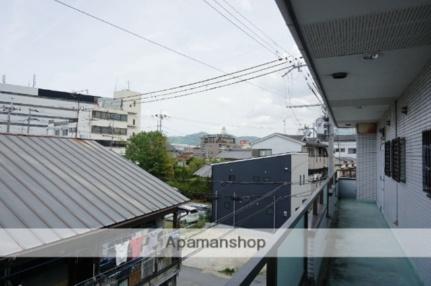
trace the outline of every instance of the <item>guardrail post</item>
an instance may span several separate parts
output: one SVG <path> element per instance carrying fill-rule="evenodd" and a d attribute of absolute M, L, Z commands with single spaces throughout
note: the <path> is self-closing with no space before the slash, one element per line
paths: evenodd
<path fill-rule="evenodd" d="M 277 262 L 278 258 L 274 256 L 275 257 L 269 257 L 267 263 L 266 286 L 267 285 L 272 285 L 277 286 Z"/>
<path fill-rule="evenodd" d="M 306 286 L 308 279 L 308 231 L 309 221 L 308 208 L 307 210 L 304 214 L 304 265 L 303 281 Z"/>

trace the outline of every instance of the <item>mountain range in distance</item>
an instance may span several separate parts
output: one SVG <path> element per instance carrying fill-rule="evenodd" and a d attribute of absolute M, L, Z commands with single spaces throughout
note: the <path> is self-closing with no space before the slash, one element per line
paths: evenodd
<path fill-rule="evenodd" d="M 200 138 L 203 136 L 209 134 L 205 132 L 197 132 L 199 133 L 195 133 L 182 136 L 172 136 L 168 137 L 168 139 L 169 143 L 174 144 L 179 144 L 196 145 L 200 145 Z M 253 136 L 240 136 L 236 137 L 238 143 L 241 140 L 247 140 L 250 142 L 252 142 L 258 139 L 259 139 L 259 137 Z"/>

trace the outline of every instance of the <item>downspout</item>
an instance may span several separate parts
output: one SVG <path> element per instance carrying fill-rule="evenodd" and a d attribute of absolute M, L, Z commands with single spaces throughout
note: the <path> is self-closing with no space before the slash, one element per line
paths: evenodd
<path fill-rule="evenodd" d="M 399 223 L 398 218 L 399 220 L 399 197 L 398 182 L 396 182 L 396 219 L 394 223 L 397 227 Z M 395 138 L 399 137 L 398 136 L 398 100 L 395 100 L 395 119 L 394 117 L 395 123 Z"/>

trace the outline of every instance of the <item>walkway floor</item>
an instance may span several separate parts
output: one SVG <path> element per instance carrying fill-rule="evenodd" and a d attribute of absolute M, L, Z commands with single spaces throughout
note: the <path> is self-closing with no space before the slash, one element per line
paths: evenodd
<path fill-rule="evenodd" d="M 389 286 L 402 285 L 411 286 L 418 285 L 422 285 L 413 268 L 408 259 L 404 258 L 335 258 L 331 260 L 327 278 L 327 285 L 334 286 L 349 285 L 391 285 Z M 384 218 L 378 209 L 375 203 L 370 203 L 349 199 L 343 199 L 338 202 L 338 217 L 336 223 L 336 228 L 388 228 Z"/>

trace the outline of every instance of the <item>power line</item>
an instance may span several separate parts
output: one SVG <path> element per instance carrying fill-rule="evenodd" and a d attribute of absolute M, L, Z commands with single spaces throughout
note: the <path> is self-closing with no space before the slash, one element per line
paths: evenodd
<path fill-rule="evenodd" d="M 200 93 L 217 89 L 224 87 L 230 86 L 235 84 L 262 77 L 271 74 L 282 71 L 288 68 L 289 67 L 285 67 L 279 69 L 262 74 L 251 77 L 244 79 L 239 80 L 231 83 L 221 85 L 197 91 L 187 93 L 183 94 L 165 97 L 149 100 L 143 100 L 139 102 L 141 103 L 149 103 L 167 100 L 191 95 Z"/>
<path fill-rule="evenodd" d="M 218 14 L 224 18 L 242 32 L 266 50 L 277 57 L 279 57 L 279 54 L 278 54 L 259 40 L 255 38 L 255 37 L 245 30 L 243 28 L 233 21 L 227 16 L 217 8 L 211 4 L 206 0 L 201 0 L 212 9 L 218 13 Z"/>
<path fill-rule="evenodd" d="M 141 97 L 139 96 L 154 94 L 169 91 L 178 89 L 203 83 L 225 77 L 251 70 L 271 64 L 282 61 L 287 59 L 278 59 L 271 61 L 267 62 L 257 65 L 246 68 L 214 77 L 194 82 L 190 83 L 163 89 L 147 92 L 137 94 L 128 96 L 122 97 L 122 99 L 128 98 Z M 291 61 L 288 62 L 291 63 Z"/>
<path fill-rule="evenodd" d="M 150 99 L 154 99 L 160 97 L 169 95 L 183 92 L 197 89 L 229 81 L 240 78 L 240 79 L 244 76 L 252 75 L 256 73 L 277 67 L 285 64 L 288 62 L 283 62 L 278 64 L 251 71 L 251 72 L 240 74 L 242 75 L 235 75 L 229 78 L 223 79 L 205 84 L 201 85 L 193 86 L 193 84 L 189 84 L 190 88 L 183 89 L 179 90 L 175 90 L 180 88 L 170 88 L 170 90 L 174 90 L 174 91 L 169 92 L 167 93 L 159 94 L 143 97 L 141 96 L 148 94 L 154 94 L 158 92 L 154 92 L 144 93 L 139 94 L 140 99 L 143 100 Z M 127 99 L 123 101 L 125 102 L 132 101 L 135 99 Z M 212 79 L 208 80 L 204 80 L 200 82 L 206 82 L 214 80 Z M 133 96 L 137 96 L 139 95 L 135 95 Z"/>
<path fill-rule="evenodd" d="M 142 40 L 166 50 L 186 58 L 200 64 L 210 68 L 216 71 L 221 73 L 225 73 L 224 71 L 212 65 L 194 57 L 186 54 L 180 51 L 174 49 L 150 39 L 135 32 L 104 19 L 88 12 L 73 6 L 59 0 L 52 0 L 56 2 L 79 13 L 89 17 L 100 22 L 108 25 L 116 29 L 131 35 Z M 264 87 L 259 85 L 252 82 L 248 83 L 262 90 L 275 94 L 274 92 Z"/>
<path fill-rule="evenodd" d="M 274 49 L 276 54 L 279 55 L 278 51 L 278 47 L 272 44 L 272 42 L 268 41 L 252 29 L 240 19 L 236 16 L 218 1 L 216 0 L 214 0 L 215 3 L 238 22 L 245 28 L 254 35 L 261 41 L 271 48 Z M 229 7 L 233 8 L 230 6 L 229 6 Z"/>
<path fill-rule="evenodd" d="M 222 1 L 240 16 L 257 30 L 270 41 L 276 46 L 288 54 L 289 54 L 283 47 L 274 40 L 260 28 L 256 25 L 250 20 L 237 10 L 234 6 L 229 3 L 229 1 L 223 0 Z"/>
<path fill-rule="evenodd" d="M 150 39 L 144 36 L 133 31 L 118 25 L 114 23 L 102 18 L 83 10 L 68 4 L 62 1 L 58 0 L 52 0 L 56 2 L 77 12 L 87 16 L 121 31 L 131 35 L 135 37 L 145 41 L 160 48 L 164 49 L 195 62 L 208 67 L 214 70 L 220 71 L 218 68 L 199 59 L 172 48 L 160 43 Z"/>
<path fill-rule="evenodd" d="M 302 105 L 288 105 L 285 107 L 290 108 L 302 108 L 317 107 L 321 107 L 321 104 L 306 104 Z"/>

